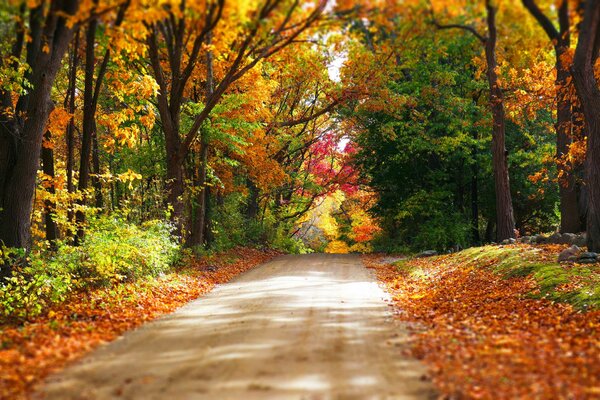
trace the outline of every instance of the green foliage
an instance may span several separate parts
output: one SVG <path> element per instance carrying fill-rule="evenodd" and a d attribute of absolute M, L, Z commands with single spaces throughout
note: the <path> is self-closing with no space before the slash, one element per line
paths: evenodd
<path fill-rule="evenodd" d="M 0 285 L 0 321 L 4 319 L 23 320 L 41 314 L 48 304 L 57 303 L 63 301 L 73 288 L 73 282 L 70 276 L 65 272 L 58 273 L 28 266 L 24 268 L 19 268 L 13 272 L 12 276 L 6 279 L 4 283 Z"/>
<path fill-rule="evenodd" d="M 403 105 L 392 109 L 355 105 L 344 110 L 343 115 L 356 121 L 355 140 L 359 149 L 354 163 L 370 187 L 379 194 L 379 199 L 371 211 L 376 216 L 389 239 L 417 251 L 427 248 L 442 250 L 456 246 L 478 245 L 472 233 L 475 228 L 488 242 L 494 240 L 493 229 L 486 230 L 484 224 L 494 229 L 495 213 L 495 195 L 491 153 L 491 122 L 485 77 L 476 73 L 478 67 L 473 60 L 473 51 L 480 48 L 471 36 L 431 34 L 420 37 L 408 43 L 395 79 L 387 82 L 387 92 L 393 103 Z M 523 235 L 553 230 L 558 221 L 556 210 L 559 189 L 552 179 L 534 183 L 529 177 L 543 169 L 554 171 L 553 157 L 555 136 L 549 132 L 553 122 L 551 112 L 540 111 L 529 120 L 518 124 L 507 119 L 507 146 L 516 225 Z M 478 206 L 477 226 L 472 227 L 472 205 L 475 200 Z"/>
<path fill-rule="evenodd" d="M 115 217 L 101 217 L 92 221 L 82 244 L 78 246 L 60 244 L 54 255 L 43 248 L 34 252 L 23 262 L 23 266 L 16 264 L 13 268 L 13 274 L 0 287 L 0 318 L 25 319 L 38 315 L 50 304 L 63 301 L 71 292 L 97 286 L 108 285 L 137 279 L 147 276 L 156 276 L 167 271 L 179 259 L 179 247 L 169 224 L 161 221 L 148 221 L 139 226 Z M 15 259 L 14 255 L 23 252 L 2 249 L 2 257 Z"/>
<path fill-rule="evenodd" d="M 233 193 L 223 198 L 222 204 L 212 204 L 213 213 L 211 222 L 213 239 L 210 246 L 210 252 L 224 251 L 237 246 L 267 247 L 290 253 L 305 253 L 309 251 L 299 239 L 291 237 L 289 233 L 291 227 L 283 223 L 278 223 L 273 215 L 269 213 L 257 218 L 250 218 L 246 215 L 247 205 L 245 196 L 240 193 Z M 198 254 L 206 254 L 206 249 L 195 249 Z"/>
<path fill-rule="evenodd" d="M 66 269 L 76 279 L 84 280 L 88 284 L 104 285 L 115 282 L 128 281 L 147 275 L 155 276 L 165 271 L 176 261 L 178 253 L 178 245 L 171 233 L 170 225 L 161 221 L 148 221 L 139 226 L 127 222 L 117 217 L 103 217 L 91 222 L 88 232 L 81 246 L 61 246 L 56 254 L 47 264 L 47 269 Z"/>

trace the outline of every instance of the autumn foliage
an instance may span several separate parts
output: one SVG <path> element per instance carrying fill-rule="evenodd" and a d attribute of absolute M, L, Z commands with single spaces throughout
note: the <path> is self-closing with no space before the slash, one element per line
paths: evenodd
<path fill-rule="evenodd" d="M 426 259 L 401 260 L 397 265 L 382 263 L 379 256 L 369 256 L 364 259 L 392 295 L 397 308 L 397 316 L 410 324 L 413 337 L 413 354 L 427 364 L 433 380 L 442 393 L 450 398 L 491 399 L 540 398 L 565 398 L 592 399 L 600 396 L 600 368 L 597 361 L 600 357 L 600 310 L 583 312 L 570 305 L 539 298 L 540 284 L 531 276 L 509 278 L 493 271 L 503 256 L 492 256 L 489 262 L 481 263 L 457 254 Z M 532 262 L 541 263 L 554 262 L 557 249 L 550 247 L 542 250 Z M 564 291 L 575 290 L 577 285 L 558 289 Z M 491 250 L 480 249 L 482 254 Z M 520 251 L 528 251 L 528 245 Z"/>

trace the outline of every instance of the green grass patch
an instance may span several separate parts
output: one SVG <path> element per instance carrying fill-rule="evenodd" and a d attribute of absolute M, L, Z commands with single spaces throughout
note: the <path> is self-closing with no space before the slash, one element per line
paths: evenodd
<path fill-rule="evenodd" d="M 501 276 L 506 279 L 530 277 L 537 283 L 537 287 L 529 296 L 533 298 L 544 298 L 552 301 L 568 303 L 581 310 L 594 309 L 600 309 L 600 264 L 587 265 L 567 263 L 561 264 L 556 261 L 558 254 L 549 252 L 550 250 L 526 246 L 485 246 L 471 248 L 447 256 L 433 257 L 424 262 L 419 259 L 409 259 L 397 261 L 394 265 L 399 273 L 415 279 L 424 280 L 434 272 L 437 263 L 442 263 L 446 265 L 485 269 Z"/>
<path fill-rule="evenodd" d="M 447 262 L 464 264 L 469 266 L 488 269 L 502 276 L 506 279 L 531 276 L 537 283 L 540 291 L 530 294 L 534 297 L 569 303 L 580 309 L 600 308 L 600 265 L 559 264 L 555 261 L 548 261 L 548 258 L 557 258 L 556 254 L 545 254 L 545 250 L 533 247 L 518 246 L 514 247 L 492 246 L 484 246 L 468 249 L 450 256 Z"/>

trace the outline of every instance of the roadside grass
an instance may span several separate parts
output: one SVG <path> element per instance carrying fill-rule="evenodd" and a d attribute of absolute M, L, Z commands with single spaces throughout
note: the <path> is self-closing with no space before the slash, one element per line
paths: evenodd
<path fill-rule="evenodd" d="M 412 278 L 425 279 L 432 274 L 431 264 L 438 263 L 453 267 L 474 268 L 481 268 L 497 274 L 506 279 L 525 277 L 531 277 L 535 282 L 537 287 L 528 294 L 530 298 L 542 298 L 553 301 L 568 303 L 580 310 L 593 309 L 600 309 L 600 264 L 557 263 L 557 254 L 566 246 L 558 245 L 548 245 L 534 246 L 519 244 L 506 246 L 487 246 L 470 248 L 453 254 L 434 257 L 429 259 L 425 262 L 421 259 L 412 259 L 402 260 L 394 263 L 399 272 L 408 273 Z"/>

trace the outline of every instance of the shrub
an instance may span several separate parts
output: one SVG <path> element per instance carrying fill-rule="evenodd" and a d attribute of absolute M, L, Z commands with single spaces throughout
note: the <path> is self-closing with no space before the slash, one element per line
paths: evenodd
<path fill-rule="evenodd" d="M 14 256 L 16 250 L 2 250 L 2 258 L 6 261 L 12 253 L 13 275 L 0 284 L 0 317 L 6 319 L 27 319 L 39 314 L 50 304 L 61 302 L 73 291 L 134 280 L 146 276 L 155 276 L 167 271 L 178 259 L 180 252 L 176 239 L 172 234 L 172 228 L 168 223 L 161 221 L 148 221 L 139 226 L 126 222 L 123 218 L 107 217 L 100 217 L 91 222 L 83 242 L 79 247 L 60 243 L 55 253 L 50 253 L 45 249 L 34 250 L 21 266 L 13 260 L 24 259 L 24 254 L 19 257 Z"/>
<path fill-rule="evenodd" d="M 120 218 L 108 217 L 103 217 L 92 222 L 81 247 L 61 246 L 54 257 L 47 264 L 47 268 L 58 272 L 65 269 L 76 279 L 86 285 L 103 285 L 116 282 L 129 281 L 145 276 L 155 276 L 165 271 L 176 261 L 178 254 L 178 245 L 172 234 L 172 229 L 170 225 L 162 221 L 148 221 L 139 226 L 128 223 Z"/>

